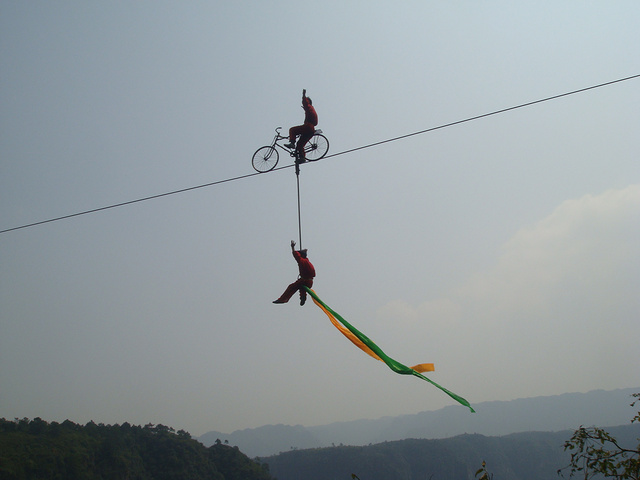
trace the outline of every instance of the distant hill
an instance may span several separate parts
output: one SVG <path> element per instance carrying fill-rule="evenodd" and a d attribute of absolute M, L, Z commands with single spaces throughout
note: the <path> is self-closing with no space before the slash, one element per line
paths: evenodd
<path fill-rule="evenodd" d="M 562 478 L 556 472 L 569 464 L 570 453 L 564 451 L 563 445 L 573 434 L 572 430 L 558 432 L 527 432 L 498 437 L 492 437 L 476 434 L 467 434 L 445 439 L 410 439 L 365 446 L 344 446 L 290 451 L 260 460 L 268 463 L 271 474 L 279 480 L 319 480 L 351 478 L 351 474 L 355 474 L 362 480 L 422 480 L 426 479 L 475 480 L 475 473 L 485 460 L 489 472 L 498 480 L 533 480 Z M 636 448 L 640 437 L 640 424 L 634 424 L 606 429 L 626 447 Z"/>
<path fill-rule="evenodd" d="M 385 417 L 374 420 L 358 420 L 311 427 L 279 425 L 271 425 L 236 431 L 230 434 L 212 431 L 198 438 L 206 446 L 214 444 L 217 438 L 236 446 L 250 457 L 264 457 L 291 450 L 344 445 L 358 446 L 411 438 L 435 439 L 475 433 L 488 436 L 505 435 L 518 432 L 574 430 L 581 425 L 615 426 L 628 424 L 634 413 L 629 406 L 632 394 L 640 391 L 639 387 L 611 391 L 597 390 L 586 393 L 577 393 L 474 404 L 477 413 L 471 413 L 465 408 L 457 405 L 449 406 L 439 410 L 395 417 Z"/>

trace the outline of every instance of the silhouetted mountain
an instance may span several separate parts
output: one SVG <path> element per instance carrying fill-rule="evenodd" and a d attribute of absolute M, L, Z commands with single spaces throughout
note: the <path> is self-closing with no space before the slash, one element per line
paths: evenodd
<path fill-rule="evenodd" d="M 270 473 L 280 480 L 316 480 L 347 479 L 354 473 L 362 480 L 422 480 L 426 479 L 443 480 L 475 480 L 475 473 L 485 460 L 489 471 L 496 480 L 533 480 L 562 478 L 556 472 L 569 464 L 570 452 L 564 452 L 563 444 L 573 435 L 573 429 L 559 432 L 534 432 L 520 433 L 499 437 L 490 437 L 477 434 L 467 434 L 445 439 L 408 439 L 368 446 L 344 446 L 292 451 L 259 460 L 268 464 Z M 624 447 L 636 448 L 640 434 L 640 424 L 606 428 Z"/>
<path fill-rule="evenodd" d="M 230 434 L 211 431 L 198 439 L 206 445 L 211 445 L 216 439 L 227 440 L 251 457 L 267 456 L 297 448 L 315 448 L 336 445 L 361 445 L 413 438 L 438 439 L 469 433 L 476 433 L 489 436 L 505 435 L 518 432 L 574 430 L 581 425 L 626 425 L 633 415 L 632 409 L 628 407 L 633 393 L 640 392 L 639 387 L 609 391 L 599 390 L 584 393 L 570 393 L 561 395 L 520 399 L 509 401 L 497 401 L 474 404 L 477 413 L 471 413 L 463 406 L 453 405 L 439 410 L 395 417 L 386 417 L 374 420 L 361 420 L 334 423 L 322 426 L 305 427 L 301 426 L 272 425 L 237 431 Z"/>

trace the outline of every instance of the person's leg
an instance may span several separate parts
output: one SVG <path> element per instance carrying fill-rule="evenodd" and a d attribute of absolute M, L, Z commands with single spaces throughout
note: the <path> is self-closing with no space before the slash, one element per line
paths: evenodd
<path fill-rule="evenodd" d="M 310 288 L 312 288 L 313 284 L 313 280 L 311 279 L 309 280 L 299 281 L 301 284 L 299 288 L 300 298 L 300 304 L 302 307 L 305 303 L 307 298 L 307 292 L 304 286 L 306 286 Z"/>
<path fill-rule="evenodd" d="M 295 143 L 296 137 L 304 132 L 305 125 L 298 125 L 300 126 L 295 126 L 290 128 L 289 131 L 289 141 L 290 141 L 289 145 L 292 145 L 291 149 Z"/>
<path fill-rule="evenodd" d="M 298 153 L 298 157 L 301 161 L 305 161 L 305 155 L 304 148 L 307 143 L 313 136 L 315 132 L 315 128 L 305 125 L 306 128 L 300 133 L 300 137 L 297 144 L 296 149 Z"/>
<path fill-rule="evenodd" d="M 289 285 L 281 296 L 276 300 L 272 303 L 287 303 L 296 291 L 299 290 L 301 283 L 300 285 L 300 280 L 297 280 L 297 281 Z"/>

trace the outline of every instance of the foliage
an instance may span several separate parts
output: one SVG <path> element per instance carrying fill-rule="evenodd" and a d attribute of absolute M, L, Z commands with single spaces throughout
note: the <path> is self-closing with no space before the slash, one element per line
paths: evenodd
<path fill-rule="evenodd" d="M 483 460 L 481 468 L 475 473 L 475 477 L 476 477 L 480 480 L 492 480 L 493 478 L 493 474 L 491 474 L 487 471 L 486 466 L 486 462 L 484 461 Z"/>
<path fill-rule="evenodd" d="M 99 479 L 122 478 L 141 480 L 157 479 L 262 480 L 272 480 L 265 468 L 249 459 L 234 447 L 219 444 L 206 448 L 183 430 L 177 432 L 172 428 L 162 425 L 133 426 L 127 423 L 112 426 L 90 422 L 83 427 L 67 420 L 61 424 L 54 422 L 48 423 L 37 417 L 33 420 L 24 419 L 11 421 L 0 419 L 0 478 L 8 480 L 33 479 Z"/>
<path fill-rule="evenodd" d="M 602 428 L 593 427 L 587 428 L 581 426 L 564 445 L 565 451 L 571 451 L 570 464 L 557 472 L 561 475 L 563 470 L 569 470 L 569 478 L 579 473 L 586 480 L 599 476 L 607 478 L 640 480 L 640 441 L 635 449 L 626 448 L 622 447 L 616 438 Z M 634 393 L 635 400 L 631 404 L 632 408 L 640 399 L 640 393 Z M 640 422 L 640 410 L 630 422 Z"/>

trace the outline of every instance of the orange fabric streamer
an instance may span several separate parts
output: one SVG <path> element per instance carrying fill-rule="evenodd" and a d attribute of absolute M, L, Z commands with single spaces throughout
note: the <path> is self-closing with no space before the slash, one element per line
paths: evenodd
<path fill-rule="evenodd" d="M 328 317 L 333 325 L 347 338 L 356 346 L 373 358 L 384 363 L 384 361 L 354 334 L 340 323 L 324 305 L 316 300 L 316 298 L 312 296 L 314 302 Z M 423 363 L 410 367 L 411 369 L 416 371 L 419 373 L 436 371 L 433 363 Z"/>

